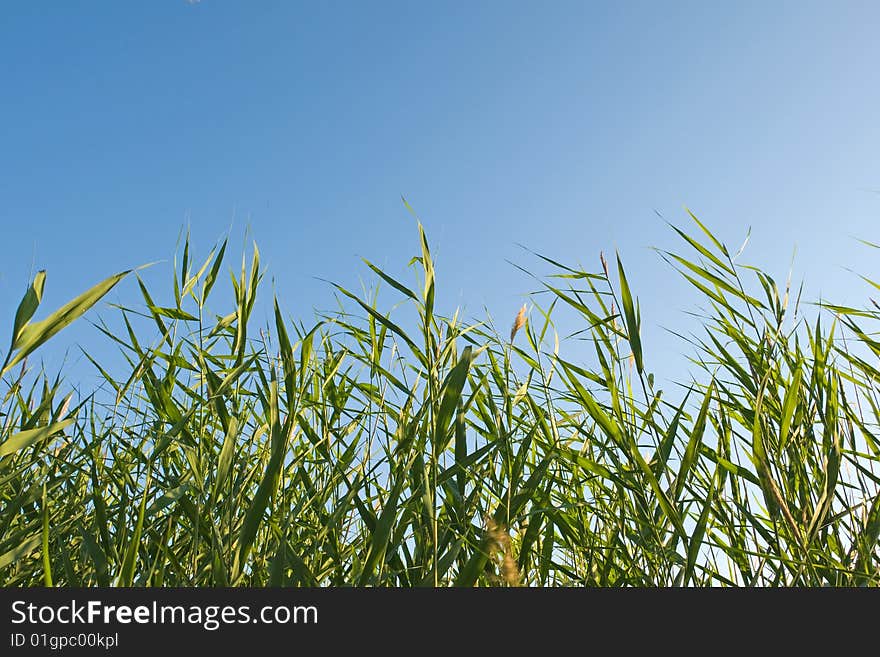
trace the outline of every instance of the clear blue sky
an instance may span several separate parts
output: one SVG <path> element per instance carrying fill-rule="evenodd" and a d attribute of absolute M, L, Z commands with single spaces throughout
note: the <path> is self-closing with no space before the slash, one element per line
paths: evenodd
<path fill-rule="evenodd" d="M 423 219 L 437 257 L 442 311 L 463 304 L 470 315 L 481 315 L 484 303 L 506 329 L 531 284 L 504 260 L 533 263 L 515 244 L 523 243 L 558 259 L 598 266 L 597 252 L 620 250 L 641 303 L 646 341 L 662 354 L 685 350 L 658 327 L 685 328 L 695 300 L 648 247 L 676 244 L 656 212 L 683 224 L 685 205 L 737 246 L 751 224 L 753 235 L 747 258 L 784 278 L 797 245 L 796 273 L 805 275 L 809 291 L 857 303 L 869 293 L 845 267 L 880 278 L 877 254 L 855 244 L 853 235 L 880 242 L 880 85 L 878 81 L 880 6 L 874 2 L 437 2 L 254 2 L 165 0 L 158 2 L 4 2 L 0 11 L 0 305 L 5 336 L 32 268 L 48 268 L 46 307 L 53 307 L 114 271 L 172 256 L 181 226 L 190 225 L 195 247 L 202 256 L 231 225 L 236 255 L 249 225 L 288 313 L 308 319 L 313 308 L 333 305 L 324 277 L 355 288 L 366 274 L 360 255 L 405 278 L 405 263 L 417 250 L 414 224 L 399 200 L 404 194 Z M 46 358 L 78 341 L 101 353 L 107 342 L 82 327 L 59 336 Z M 170 270 L 161 264 L 144 275 L 170 299 Z M 130 280 L 112 293 L 111 300 L 138 302 L 137 288 Z"/>

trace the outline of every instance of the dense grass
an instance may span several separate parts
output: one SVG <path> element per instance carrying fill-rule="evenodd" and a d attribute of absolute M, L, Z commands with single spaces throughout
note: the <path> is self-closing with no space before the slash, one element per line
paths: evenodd
<path fill-rule="evenodd" d="M 411 263 L 420 283 L 411 288 L 368 263 L 372 275 L 404 305 L 389 313 L 376 302 L 337 287 L 342 309 L 304 326 L 285 317 L 276 301 L 274 324 L 257 330 L 250 319 L 262 277 L 257 249 L 232 278 L 233 307 L 210 313 L 208 296 L 226 275 L 225 242 L 201 262 L 191 262 L 187 243 L 175 272 L 172 305 L 161 306 L 138 278 L 142 300 L 120 311 L 122 332 L 98 327 L 117 343 L 130 367 L 118 378 L 94 361 L 107 386 L 74 402 L 60 379 L 27 369 L 28 356 L 48 338 L 82 314 L 131 271 L 113 277 L 40 322 L 31 321 L 42 296 L 44 276 L 38 274 L 16 314 L 12 344 L 2 369 L 0 420 L 0 582 L 4 585 L 299 585 L 316 586 L 581 585 L 620 586 L 717 585 L 880 585 L 880 448 L 877 441 L 880 343 L 872 336 L 880 311 L 808 304 L 760 270 L 743 266 L 699 221 L 691 232 L 677 230 L 689 255 L 661 254 L 699 290 L 704 307 L 691 332 L 693 379 L 667 394 L 656 389 L 640 344 L 640 310 L 620 262 L 602 262 L 593 273 L 543 258 L 554 269 L 528 307 L 511 312 L 512 329 L 441 315 L 434 305 L 435 277 L 427 240 L 419 225 L 420 255 Z M 552 318 L 562 311 L 576 316 L 580 331 L 561 343 Z"/>

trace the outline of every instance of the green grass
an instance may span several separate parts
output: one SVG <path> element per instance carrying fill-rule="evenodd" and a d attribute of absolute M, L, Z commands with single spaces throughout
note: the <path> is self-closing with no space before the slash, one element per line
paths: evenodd
<path fill-rule="evenodd" d="M 187 242 L 175 270 L 172 300 L 161 306 L 135 272 L 120 272 L 41 321 L 34 321 L 46 276 L 38 274 L 17 311 L 0 388 L 0 585 L 239 586 L 425 586 L 522 585 L 631 586 L 875 586 L 880 584 L 880 490 L 878 309 L 800 303 L 800 294 L 757 269 L 743 266 L 698 220 L 690 232 L 676 228 L 685 254 L 661 253 L 696 288 L 703 306 L 681 351 L 692 350 L 691 378 L 668 395 L 655 387 L 650 353 L 642 353 L 640 306 L 619 259 L 590 272 L 537 256 L 554 269 L 532 296 L 527 321 L 499 327 L 435 309 L 435 274 L 427 239 L 419 224 L 419 254 L 411 263 L 419 283 L 413 287 L 366 263 L 396 307 L 392 314 L 370 297 L 335 288 L 341 309 L 304 325 L 285 316 L 276 300 L 272 325 L 255 328 L 251 317 L 263 274 L 257 249 L 231 276 L 230 304 L 220 313 L 209 310 L 209 296 L 227 275 L 225 243 L 195 263 Z M 121 332 L 96 324 L 119 348 L 129 365 L 120 377 L 89 356 L 106 383 L 75 401 L 61 378 L 26 366 L 33 351 L 90 308 L 124 277 L 136 278 L 142 299 L 118 312 Z M 561 342 L 554 321 L 562 313 L 580 329 Z"/>

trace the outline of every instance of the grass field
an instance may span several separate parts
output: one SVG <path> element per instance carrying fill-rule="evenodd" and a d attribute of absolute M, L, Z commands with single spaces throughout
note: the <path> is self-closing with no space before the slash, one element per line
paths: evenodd
<path fill-rule="evenodd" d="M 123 331 L 103 329 L 129 363 L 122 377 L 89 356 L 105 382 L 91 394 L 73 396 L 63 376 L 29 367 L 35 350 L 94 305 L 121 280 L 138 272 L 119 273 L 37 322 L 45 275 L 38 273 L 18 309 L 0 386 L 0 580 L 3 586 L 349 586 L 726 586 L 877 586 L 880 582 L 880 340 L 876 336 L 880 308 L 872 302 L 859 309 L 804 302 L 797 289 L 739 261 L 697 218 L 690 228 L 679 230 L 682 253 L 661 254 L 698 290 L 705 313 L 693 317 L 691 378 L 667 393 L 657 390 L 640 339 L 642 319 L 622 263 L 609 253 L 591 272 L 543 258 L 555 273 L 540 280 L 542 291 L 500 328 L 435 309 L 435 275 L 428 242 L 420 224 L 413 286 L 365 263 L 396 305 L 393 312 L 339 286 L 340 310 L 303 325 L 285 316 L 276 301 L 274 323 L 256 327 L 251 317 L 263 274 L 257 249 L 231 273 L 230 306 L 215 312 L 208 298 L 230 279 L 224 242 L 204 260 L 194 261 L 186 243 L 175 266 L 173 305 L 161 307 L 139 277 L 140 298 L 116 312 Z M 553 318 L 563 312 L 575 315 L 579 330 L 575 336 L 559 336 Z"/>

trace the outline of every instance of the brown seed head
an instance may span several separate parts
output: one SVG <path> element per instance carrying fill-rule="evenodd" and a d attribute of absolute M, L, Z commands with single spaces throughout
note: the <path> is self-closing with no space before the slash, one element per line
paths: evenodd
<path fill-rule="evenodd" d="M 509 551 L 504 556 L 501 567 L 501 574 L 504 581 L 510 586 L 515 587 L 520 585 L 520 573 L 516 562 Z"/>
<path fill-rule="evenodd" d="M 486 537 L 493 560 L 497 563 L 500 556 L 499 572 L 500 576 L 498 583 L 505 583 L 510 586 L 519 586 L 521 581 L 520 571 L 512 553 L 510 537 L 505 527 L 497 523 L 492 516 L 487 516 L 485 520 L 486 524 Z"/>
<path fill-rule="evenodd" d="M 526 304 L 523 304 L 518 313 L 514 321 L 511 331 L 510 337 L 510 341 L 513 342 L 516 334 L 526 323 L 526 315 L 525 315 L 527 308 Z"/>

